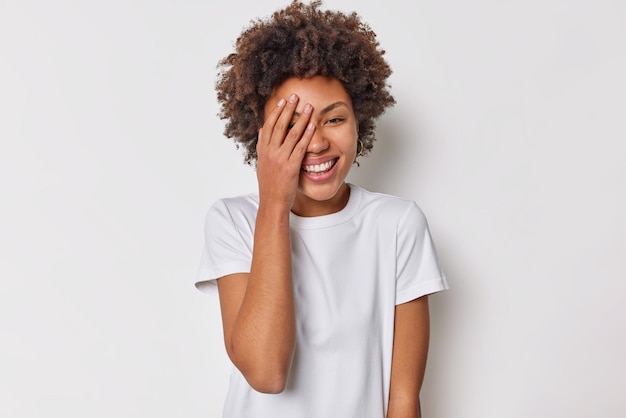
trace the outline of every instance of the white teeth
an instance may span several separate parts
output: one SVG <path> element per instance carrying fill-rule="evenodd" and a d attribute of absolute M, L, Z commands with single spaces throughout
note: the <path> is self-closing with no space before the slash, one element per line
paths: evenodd
<path fill-rule="evenodd" d="M 319 173 L 322 172 L 329 170 L 334 164 L 334 160 L 332 160 L 321 164 L 311 165 L 307 165 L 303 166 L 304 171 L 309 172 Z"/>

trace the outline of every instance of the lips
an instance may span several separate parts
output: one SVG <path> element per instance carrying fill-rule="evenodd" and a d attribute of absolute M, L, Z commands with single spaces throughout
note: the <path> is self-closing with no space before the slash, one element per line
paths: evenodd
<path fill-rule="evenodd" d="M 337 158 L 325 161 L 318 164 L 302 164 L 302 170 L 308 174 L 317 175 L 322 174 L 332 169 L 337 162 Z"/>

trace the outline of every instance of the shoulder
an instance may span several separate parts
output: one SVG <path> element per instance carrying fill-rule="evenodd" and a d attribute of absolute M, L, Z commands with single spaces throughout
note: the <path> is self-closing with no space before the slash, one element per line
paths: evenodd
<path fill-rule="evenodd" d="M 212 206 L 210 210 L 219 210 L 242 211 L 256 211 L 258 207 L 258 194 L 254 193 L 249 193 L 251 194 L 247 194 L 231 197 L 227 197 L 221 198 L 215 201 Z"/>
<path fill-rule="evenodd" d="M 371 214 L 378 217 L 384 216 L 392 218 L 398 222 L 403 222 L 409 220 L 420 223 L 426 221 L 424 213 L 415 201 L 410 199 L 388 194 L 377 192 L 372 192 L 359 187 L 360 186 L 352 186 L 359 189 L 362 196 L 362 203 L 361 208 L 364 213 Z"/>
<path fill-rule="evenodd" d="M 238 196 L 221 198 L 217 200 L 212 204 L 207 213 L 207 222 L 214 221 L 222 222 L 227 221 L 235 224 L 254 222 L 258 208 L 258 194 L 247 194 Z"/>

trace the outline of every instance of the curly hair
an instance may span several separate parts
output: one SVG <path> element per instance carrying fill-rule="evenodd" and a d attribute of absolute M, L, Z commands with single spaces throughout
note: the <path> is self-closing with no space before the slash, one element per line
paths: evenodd
<path fill-rule="evenodd" d="M 319 75 L 339 80 L 351 98 L 358 125 L 359 137 L 363 144 L 361 155 L 365 155 L 372 149 L 375 138 L 375 121 L 389 107 L 396 103 L 386 81 L 391 74 L 391 68 L 383 57 L 385 51 L 380 48 L 374 32 L 356 13 L 346 14 L 336 11 L 320 11 L 321 0 L 315 0 L 308 4 L 295 0 L 290 5 L 273 13 L 270 18 L 252 20 L 237 39 L 234 52 L 219 61 L 216 88 L 220 109 L 219 118 L 227 121 L 224 132 L 225 136 L 234 140 L 238 147 L 245 147 L 245 163 L 251 164 L 257 160 L 256 147 L 258 131 L 263 124 L 263 113 L 266 102 L 275 87 L 290 77 L 307 78 Z"/>

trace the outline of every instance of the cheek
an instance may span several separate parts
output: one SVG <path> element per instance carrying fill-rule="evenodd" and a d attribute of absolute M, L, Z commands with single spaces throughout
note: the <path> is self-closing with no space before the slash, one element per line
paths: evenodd
<path fill-rule="evenodd" d="M 358 140 L 358 136 L 355 130 L 350 129 L 345 132 L 341 137 L 340 142 L 340 146 L 344 154 L 348 154 L 348 155 L 352 154 L 356 155 Z"/>
<path fill-rule="evenodd" d="M 350 135 L 352 147 L 352 151 L 356 154 L 358 141 L 359 141 L 358 127 L 355 125 L 351 130 Z"/>
<path fill-rule="evenodd" d="M 348 125 L 343 125 L 340 127 L 336 127 L 327 131 L 328 135 L 332 135 L 335 139 L 335 140 L 340 141 L 347 144 L 351 142 L 356 141 L 358 135 L 356 130 L 352 126 Z"/>

